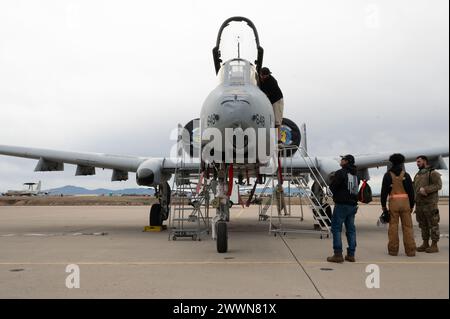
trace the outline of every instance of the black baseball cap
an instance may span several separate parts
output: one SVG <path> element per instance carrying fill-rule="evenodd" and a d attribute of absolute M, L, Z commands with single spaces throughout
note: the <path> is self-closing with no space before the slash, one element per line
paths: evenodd
<path fill-rule="evenodd" d="M 355 159 L 353 155 L 349 154 L 346 155 L 342 156 L 341 155 L 341 159 L 346 160 L 351 164 L 355 164 Z"/>
<path fill-rule="evenodd" d="M 260 70 L 261 75 L 270 75 L 272 72 L 268 69 L 270 68 L 265 67 L 261 68 L 261 72 Z"/>

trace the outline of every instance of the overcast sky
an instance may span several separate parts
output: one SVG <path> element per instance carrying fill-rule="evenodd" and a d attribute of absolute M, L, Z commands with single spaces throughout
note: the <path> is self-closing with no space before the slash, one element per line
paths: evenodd
<path fill-rule="evenodd" d="M 246 16 L 255 23 L 265 52 L 264 61 L 280 84 L 285 100 L 285 116 L 298 123 L 307 122 L 309 152 L 315 155 L 361 154 L 449 145 L 449 15 L 449 0 L 384 0 L 233 1 L 188 0 L 178 1 L 63 1 L 0 1 L 0 144 L 145 156 L 167 156 L 173 142 L 169 138 L 170 131 L 179 123 L 183 124 L 198 116 L 204 99 L 217 83 L 211 53 L 220 26 L 226 18 L 236 15 Z M 112 188 L 135 187 L 134 173 L 128 182 L 110 182 L 111 171 L 98 171 L 96 176 L 74 177 L 75 167 L 67 164 L 65 172 L 33 173 L 37 161 L 0 156 L 0 191 L 21 188 L 22 182 L 42 180 L 45 189 L 71 184 L 89 188 L 104 187 Z M 384 170 L 372 170 L 375 189 Z M 235 50 L 237 39 L 227 36 L 229 53 Z M 241 38 L 243 48 L 248 47 L 251 39 L 244 32 Z M 445 184 L 448 189 L 448 173 L 443 171 Z M 408 165 L 409 173 L 415 173 L 415 165 Z"/>

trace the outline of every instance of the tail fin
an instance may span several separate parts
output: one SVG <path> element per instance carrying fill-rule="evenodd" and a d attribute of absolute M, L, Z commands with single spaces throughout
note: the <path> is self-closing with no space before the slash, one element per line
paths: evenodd
<path fill-rule="evenodd" d="M 301 134 L 300 147 L 301 155 L 306 156 L 307 154 L 307 141 L 306 124 L 304 123 L 302 123 L 300 127 L 300 136 Z"/>

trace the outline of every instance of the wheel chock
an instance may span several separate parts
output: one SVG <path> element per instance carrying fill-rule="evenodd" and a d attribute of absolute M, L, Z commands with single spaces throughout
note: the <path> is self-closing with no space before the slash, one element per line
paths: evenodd
<path fill-rule="evenodd" d="M 167 229 L 167 226 L 165 225 L 161 225 L 163 226 L 145 226 L 143 232 L 159 232 L 163 231 Z"/>

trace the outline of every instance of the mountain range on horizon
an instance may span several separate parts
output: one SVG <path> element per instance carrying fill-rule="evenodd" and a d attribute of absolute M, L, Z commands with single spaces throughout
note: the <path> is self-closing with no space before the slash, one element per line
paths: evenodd
<path fill-rule="evenodd" d="M 88 189 L 81 187 L 71 185 L 67 185 L 62 187 L 50 189 L 48 190 L 44 190 L 44 192 L 48 192 L 49 195 L 154 195 L 154 189 L 148 188 L 130 188 L 115 190 L 108 189 L 104 188 L 92 189 Z"/>
<path fill-rule="evenodd" d="M 43 191 L 51 195 L 154 195 L 155 192 L 153 188 L 128 188 L 116 190 L 106 189 L 107 188 L 87 189 L 87 188 L 70 185 L 65 186 L 46 190 Z M 291 195 L 298 195 L 303 192 L 295 187 L 291 187 Z M 254 193 L 259 194 L 263 191 L 263 187 L 256 189 Z M 271 192 L 271 187 L 266 190 L 267 194 Z M 285 187 L 285 193 L 288 193 L 288 189 L 289 188 Z M 242 191 L 241 194 L 248 194 L 248 192 Z M 374 192 L 373 196 L 378 196 L 380 195 Z"/>

